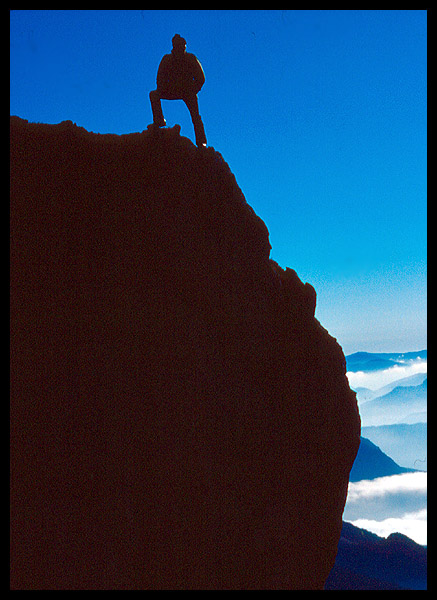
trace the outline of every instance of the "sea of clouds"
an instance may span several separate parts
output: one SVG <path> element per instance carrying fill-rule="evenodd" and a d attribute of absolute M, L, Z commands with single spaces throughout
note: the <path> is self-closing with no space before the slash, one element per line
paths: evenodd
<path fill-rule="evenodd" d="M 406 513 L 400 518 L 396 518 L 392 517 L 378 521 L 370 519 L 358 519 L 350 522 L 355 526 L 371 532 L 381 537 L 388 537 L 391 533 L 398 532 L 403 534 L 421 545 L 427 545 L 427 508 L 411 513 Z"/>
<path fill-rule="evenodd" d="M 403 365 L 395 365 L 387 369 L 370 372 L 356 371 L 358 372 L 347 372 L 348 381 L 351 388 L 355 390 L 359 387 L 364 387 L 372 390 L 376 390 L 397 380 L 419 373 L 427 373 L 427 359 L 416 358 L 418 359 L 405 361 Z"/>
<path fill-rule="evenodd" d="M 383 537 L 395 532 L 403 533 L 421 545 L 427 545 L 427 474 L 423 472 L 408 473 L 349 483 L 348 494 L 343 519 L 358 527 L 365 529 Z"/>
<path fill-rule="evenodd" d="M 349 483 L 348 494 L 343 519 L 359 527 L 383 537 L 387 537 L 391 533 L 399 532 L 422 545 L 427 545 L 427 472 L 414 472 Z M 427 373 L 427 360 L 418 358 L 406 361 L 402 364 L 385 369 L 371 372 L 358 371 L 346 373 L 352 389 L 365 388 L 372 390 L 377 390 L 398 380 L 420 373 Z"/>

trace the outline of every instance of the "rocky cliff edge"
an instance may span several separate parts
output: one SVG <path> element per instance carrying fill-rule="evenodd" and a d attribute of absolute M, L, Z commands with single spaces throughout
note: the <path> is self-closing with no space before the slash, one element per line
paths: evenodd
<path fill-rule="evenodd" d="M 57 125 L 34 124 L 11 117 L 11 587 L 15 589 L 322 589 L 336 556 L 349 473 L 359 446 L 360 427 L 355 395 L 348 386 L 343 351 L 314 317 L 316 294 L 311 285 L 302 283 L 293 269 L 283 269 L 270 259 L 268 228 L 247 203 L 228 165 L 214 148 L 198 149 L 175 128 L 120 136 L 92 134 L 68 121 Z"/>

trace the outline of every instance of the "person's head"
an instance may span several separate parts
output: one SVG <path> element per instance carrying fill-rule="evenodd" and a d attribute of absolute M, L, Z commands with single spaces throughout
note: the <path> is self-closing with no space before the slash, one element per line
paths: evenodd
<path fill-rule="evenodd" d="M 178 34 L 175 34 L 173 38 L 172 39 L 172 43 L 173 47 L 172 52 L 177 55 L 182 55 L 185 53 L 186 49 L 186 40 Z"/>

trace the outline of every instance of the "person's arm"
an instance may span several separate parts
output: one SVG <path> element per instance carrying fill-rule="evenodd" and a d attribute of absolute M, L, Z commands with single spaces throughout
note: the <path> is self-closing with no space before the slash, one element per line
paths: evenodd
<path fill-rule="evenodd" d="M 166 54 L 162 59 L 159 66 L 157 74 L 157 89 L 160 91 L 165 91 L 169 86 L 169 64 L 168 57 Z"/>
<path fill-rule="evenodd" d="M 194 90 L 196 94 L 199 92 L 205 82 L 205 77 L 203 69 L 200 63 L 196 57 L 192 54 L 193 72 L 193 80 Z"/>

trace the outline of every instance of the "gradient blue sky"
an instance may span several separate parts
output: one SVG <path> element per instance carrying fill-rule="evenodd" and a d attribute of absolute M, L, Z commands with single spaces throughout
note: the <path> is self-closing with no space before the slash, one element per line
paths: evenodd
<path fill-rule="evenodd" d="M 92 132 L 121 134 L 144 130 L 152 120 L 148 92 L 155 87 L 156 73 L 161 57 L 171 50 L 171 37 L 178 32 L 187 39 L 187 50 L 197 55 L 206 73 L 206 82 L 198 97 L 209 145 L 218 150 L 229 164 L 247 200 L 270 229 L 271 257 L 282 266 L 294 268 L 302 280 L 313 284 L 318 294 L 317 318 L 342 345 L 346 354 L 356 351 L 405 351 L 426 348 L 427 11 L 423 10 L 167 10 L 13 10 L 10 21 L 10 113 L 34 122 L 57 123 L 68 119 Z M 162 102 L 168 125 L 181 124 L 182 134 L 194 140 L 190 118 L 183 102 Z"/>

